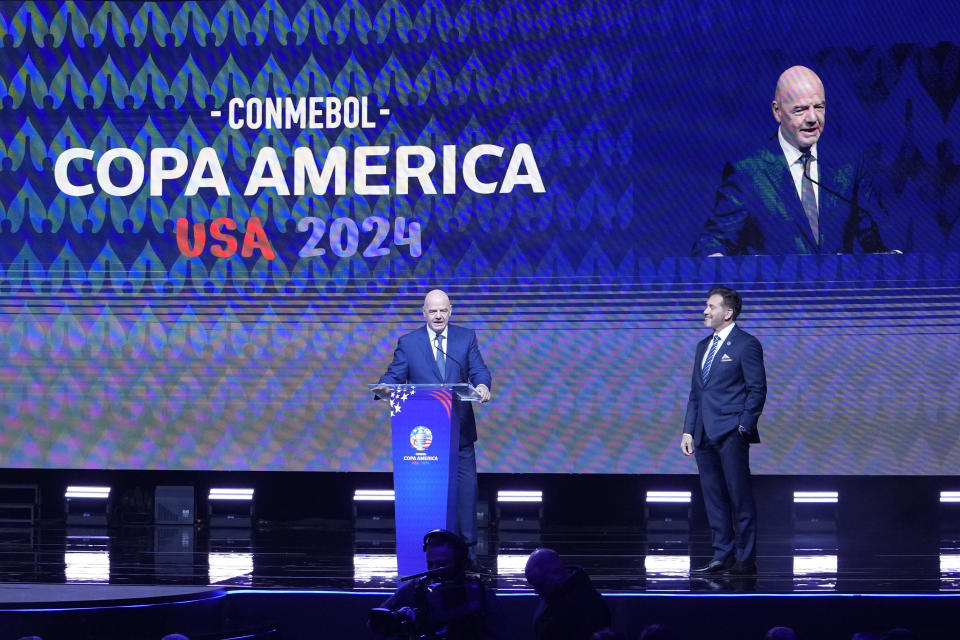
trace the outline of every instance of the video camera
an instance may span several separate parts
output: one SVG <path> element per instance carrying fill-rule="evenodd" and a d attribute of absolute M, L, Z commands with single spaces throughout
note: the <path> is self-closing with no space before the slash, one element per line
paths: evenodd
<path fill-rule="evenodd" d="M 371 609 L 369 620 L 371 630 L 386 637 L 416 640 L 456 640 L 480 637 L 485 596 L 483 583 L 477 578 L 469 576 L 445 577 L 438 580 L 436 576 L 427 575 L 419 579 L 414 588 L 414 607 L 404 607 L 394 610 L 382 608 Z"/>
<path fill-rule="evenodd" d="M 405 583 L 390 602 L 413 603 L 396 609 L 376 608 L 370 611 L 369 626 L 372 631 L 385 637 L 415 640 L 474 640 L 482 637 L 483 620 L 485 605 L 485 587 L 479 578 L 467 575 L 468 548 L 462 537 L 448 530 L 438 529 L 425 534 L 422 548 L 427 554 L 429 567 L 432 553 L 443 552 L 449 548 L 453 556 L 433 556 L 434 565 L 442 561 L 442 565 L 417 574 L 399 578 Z"/>

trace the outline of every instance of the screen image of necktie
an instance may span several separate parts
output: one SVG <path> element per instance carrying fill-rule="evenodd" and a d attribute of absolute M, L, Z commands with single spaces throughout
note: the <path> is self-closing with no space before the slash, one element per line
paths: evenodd
<path fill-rule="evenodd" d="M 437 365 L 442 379 L 445 374 L 445 355 L 442 344 L 443 338 L 442 334 L 439 333 L 435 335 L 436 357 Z"/>
<path fill-rule="evenodd" d="M 719 335 L 715 335 L 708 354 L 701 371 L 702 384 L 703 382 L 705 384 L 708 378 L 713 360 L 716 354 L 719 342 Z"/>
<path fill-rule="evenodd" d="M 809 149 L 807 149 L 800 158 L 803 163 L 803 175 L 801 189 L 801 202 L 812 232 L 815 243 L 819 245 L 820 241 L 819 234 L 819 220 L 818 207 L 816 197 L 814 190 L 814 185 L 810 176 L 811 165 L 813 158 Z"/>

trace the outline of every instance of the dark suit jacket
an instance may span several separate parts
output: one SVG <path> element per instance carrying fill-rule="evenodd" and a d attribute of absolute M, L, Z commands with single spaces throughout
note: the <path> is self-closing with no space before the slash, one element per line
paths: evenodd
<path fill-rule="evenodd" d="M 698 342 L 683 433 L 691 434 L 696 444 L 701 443 L 704 433 L 712 440 L 718 440 L 724 435 L 742 425 L 747 431 L 749 442 L 759 443 L 758 420 L 764 405 L 767 389 L 762 349 L 759 340 L 735 325 L 727 338 L 717 349 L 706 384 L 701 380 L 701 365 L 705 352 L 713 338 L 713 333 Z"/>
<path fill-rule="evenodd" d="M 570 574 L 549 596 L 540 600 L 534 614 L 533 621 L 534 637 L 538 640 L 586 640 L 594 633 L 611 626 L 611 614 L 602 596 L 594 587 L 588 575 L 582 567 L 574 566 L 569 568 Z"/>
<path fill-rule="evenodd" d="M 476 336 L 473 330 L 449 324 L 445 349 L 446 354 L 445 374 L 441 376 L 434 356 L 426 325 L 399 338 L 392 362 L 379 382 L 389 384 L 419 383 L 424 384 L 468 382 L 475 386 L 483 384 L 492 389 L 491 375 L 484 362 L 479 350 Z M 461 446 L 477 441 L 477 434 L 472 402 L 459 401 L 454 403 L 460 426 L 460 442 Z"/>
<path fill-rule="evenodd" d="M 759 254 L 774 255 L 797 254 L 826 254 L 887 251 L 875 221 L 860 205 L 876 213 L 878 209 L 861 159 L 844 159 L 818 152 L 819 176 L 819 243 L 815 241 L 778 139 L 774 138 L 752 155 L 738 162 L 725 165 L 714 208 L 693 248 L 694 254 L 704 256 L 719 252 L 728 255 Z M 859 204 L 851 204 L 828 192 L 827 188 Z"/>

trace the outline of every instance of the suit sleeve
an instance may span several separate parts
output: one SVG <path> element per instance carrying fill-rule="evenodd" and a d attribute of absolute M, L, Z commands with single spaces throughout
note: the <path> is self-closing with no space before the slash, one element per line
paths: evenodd
<path fill-rule="evenodd" d="M 740 424 L 752 433 L 756 430 L 758 420 L 765 403 L 767 388 L 762 348 L 760 342 L 754 338 L 749 341 L 745 347 L 742 356 L 742 372 L 746 389 L 746 397 L 743 411 L 740 417 Z"/>
<path fill-rule="evenodd" d="M 716 253 L 722 253 L 726 255 L 734 255 L 744 253 L 742 238 L 745 229 L 749 224 L 749 214 L 744 191 L 738 181 L 739 176 L 733 165 L 726 162 L 723 171 L 721 184 L 717 191 L 714 207 L 693 247 L 693 254 L 697 256 L 706 256 Z"/>
<path fill-rule="evenodd" d="M 492 390 L 492 377 L 490 372 L 484 362 L 478 346 L 478 343 L 475 332 L 471 332 L 471 338 L 467 353 L 467 366 L 469 382 L 474 386 L 483 384 Z"/>
<path fill-rule="evenodd" d="M 695 357 L 693 371 L 691 377 L 690 390 L 685 417 L 683 432 L 685 434 L 694 435 L 695 431 L 697 417 L 699 414 L 699 407 L 700 401 L 699 394 L 696 389 L 696 377 L 699 373 L 698 368 L 699 358 Z M 696 349 L 697 353 L 699 353 L 699 349 Z"/>
<path fill-rule="evenodd" d="M 402 337 L 398 342 L 394 354 L 393 359 L 383 376 L 382 375 L 378 383 L 387 384 L 403 384 L 408 382 L 409 378 L 409 364 L 406 352 L 405 351 Z"/>

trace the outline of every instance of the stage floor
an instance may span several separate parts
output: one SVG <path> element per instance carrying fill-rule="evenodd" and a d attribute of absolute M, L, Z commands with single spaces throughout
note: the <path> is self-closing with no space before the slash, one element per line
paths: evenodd
<path fill-rule="evenodd" d="M 755 579 L 691 578 L 689 569 L 706 563 L 711 552 L 708 531 L 625 527 L 554 527 L 541 531 L 484 531 L 477 553 L 490 582 L 500 594 L 530 593 L 522 575 L 526 558 L 533 549 L 544 546 L 556 549 L 568 563 L 584 566 L 599 589 L 610 594 L 651 593 L 745 592 L 759 594 L 923 594 L 960 593 L 960 536 L 933 532 L 915 533 L 906 522 L 902 531 L 851 531 L 840 534 L 822 521 L 810 530 L 761 531 L 758 562 L 759 574 Z M 343 523 L 299 523 L 264 523 L 253 529 L 212 529 L 163 525 L 63 528 L 62 524 L 30 528 L 6 527 L 0 533 L 0 600 L 10 603 L 27 596 L 16 585 L 105 585 L 316 590 L 351 592 L 392 591 L 397 585 L 394 537 L 391 531 L 356 530 Z"/>

